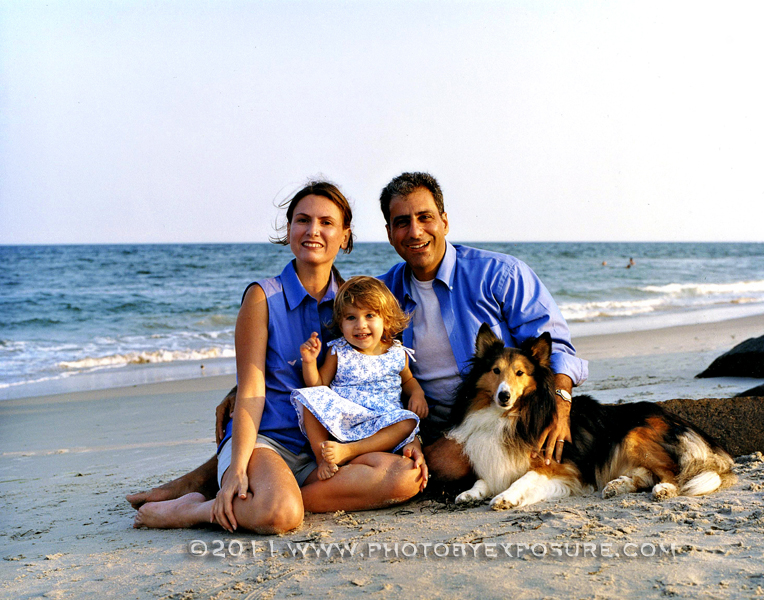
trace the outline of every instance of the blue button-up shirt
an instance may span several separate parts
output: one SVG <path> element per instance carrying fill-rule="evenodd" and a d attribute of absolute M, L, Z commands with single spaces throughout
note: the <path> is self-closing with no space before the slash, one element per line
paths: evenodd
<path fill-rule="evenodd" d="M 588 376 L 588 362 L 576 356 L 567 325 L 550 293 L 529 266 L 512 256 L 459 245 L 453 245 L 447 242 L 445 255 L 433 283 L 433 288 L 438 298 L 442 317 L 459 370 L 464 373 L 475 350 L 475 339 L 482 323 L 486 322 L 507 345 L 517 347 L 530 337 L 537 337 L 546 330 L 553 339 L 551 361 L 553 372 L 568 375 L 576 386 L 582 384 Z M 392 292 L 406 312 L 412 312 L 416 307 L 410 288 L 411 269 L 404 263 L 398 263 L 380 278 Z M 403 333 L 403 344 L 412 348 L 413 330 L 410 325 Z M 412 363 L 412 372 L 416 377 L 416 363 Z"/>

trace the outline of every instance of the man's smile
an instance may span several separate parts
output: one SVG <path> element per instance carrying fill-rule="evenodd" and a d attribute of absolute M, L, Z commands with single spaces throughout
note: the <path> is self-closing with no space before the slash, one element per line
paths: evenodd
<path fill-rule="evenodd" d="M 412 250 L 418 250 L 426 248 L 432 242 L 428 241 L 427 242 L 423 242 L 411 243 L 407 244 L 408 248 Z"/>

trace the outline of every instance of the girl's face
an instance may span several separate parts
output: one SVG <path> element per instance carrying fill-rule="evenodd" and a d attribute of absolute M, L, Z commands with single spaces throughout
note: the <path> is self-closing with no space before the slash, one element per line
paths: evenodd
<path fill-rule="evenodd" d="M 340 249 L 346 247 L 351 233 L 349 228 L 344 228 L 342 214 L 339 207 L 330 200 L 322 196 L 314 195 L 308 195 L 300 200 L 295 208 L 292 218 L 292 222 L 288 225 L 288 237 L 291 249 L 298 261 L 308 264 L 317 265 L 325 263 L 333 263 Z"/>
<path fill-rule="evenodd" d="M 359 351 L 365 354 L 376 355 L 383 354 L 386 350 L 386 346 L 381 343 L 384 330 L 384 323 L 382 317 L 372 310 L 362 305 L 349 305 L 345 309 L 340 328 L 345 339 Z"/>

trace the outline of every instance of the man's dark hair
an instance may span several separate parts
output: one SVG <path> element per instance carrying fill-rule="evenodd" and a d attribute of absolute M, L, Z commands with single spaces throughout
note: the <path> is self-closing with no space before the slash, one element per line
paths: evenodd
<path fill-rule="evenodd" d="M 406 172 L 394 178 L 382 191 L 380 197 L 380 205 L 387 225 L 390 225 L 390 204 L 392 199 L 399 196 L 405 198 L 419 188 L 424 188 L 430 191 L 434 199 L 437 209 L 441 216 L 445 211 L 442 191 L 436 179 L 428 173 L 420 172 L 414 172 L 410 173 Z"/>

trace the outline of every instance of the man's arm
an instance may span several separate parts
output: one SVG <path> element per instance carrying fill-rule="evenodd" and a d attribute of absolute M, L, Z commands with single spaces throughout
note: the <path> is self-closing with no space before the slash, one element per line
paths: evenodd
<path fill-rule="evenodd" d="M 570 426 L 570 417 L 571 403 L 555 393 L 556 407 L 557 411 L 552 423 L 543 431 L 537 443 L 535 453 L 540 455 L 545 445 L 544 457 L 546 464 L 550 464 L 553 455 L 557 463 L 561 462 L 563 449 L 565 441 L 572 442 Z M 555 374 L 555 390 L 561 390 L 570 395 L 573 387 L 571 378 L 564 374 Z"/>
<path fill-rule="evenodd" d="M 533 271 L 522 261 L 517 262 L 513 277 L 508 278 L 506 294 L 504 301 L 504 317 L 515 341 L 519 344 L 531 337 L 538 337 L 543 331 L 548 331 L 552 337 L 552 352 L 550 360 L 552 369 L 555 374 L 555 390 L 561 390 L 571 396 L 573 385 L 579 385 L 585 381 L 588 375 L 588 362 L 576 356 L 567 324 L 550 293 Z M 570 425 L 570 415 L 571 403 L 559 395 L 555 394 L 557 413 L 552 423 L 542 434 L 538 441 L 536 450 L 539 454 L 546 445 L 545 460 L 548 465 L 553 455 L 557 462 L 561 462 L 564 441 L 571 442 Z"/>
<path fill-rule="evenodd" d="M 506 289 L 503 294 L 503 316 L 517 345 L 532 337 L 538 337 L 545 331 L 549 332 L 552 338 L 551 366 L 554 373 L 568 375 L 573 386 L 580 386 L 588 378 L 588 362 L 576 356 L 568 326 L 551 294 L 531 268 L 523 262 L 518 260 L 505 283 Z"/>
<path fill-rule="evenodd" d="M 216 445 L 219 445 L 225 435 L 226 425 L 231 418 L 234 410 L 238 386 L 234 386 L 216 408 L 216 426 L 215 430 L 216 434 Z"/>

